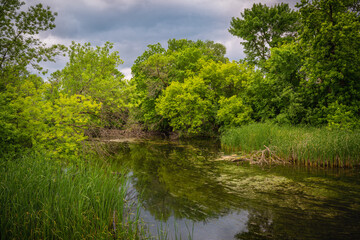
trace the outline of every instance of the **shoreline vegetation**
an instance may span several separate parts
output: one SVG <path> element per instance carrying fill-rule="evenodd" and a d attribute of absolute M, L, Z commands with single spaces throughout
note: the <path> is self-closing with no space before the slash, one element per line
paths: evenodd
<path fill-rule="evenodd" d="M 314 167 L 347 168 L 360 167 L 360 156 L 359 152 L 360 146 L 360 129 L 351 130 L 331 129 L 325 126 L 321 127 L 301 126 L 281 125 L 274 123 L 253 123 L 240 127 L 234 127 L 223 131 L 219 137 L 221 147 L 226 154 L 217 160 L 223 160 L 235 162 L 248 162 L 251 164 L 283 164 L 302 165 Z M 139 139 L 148 139 L 159 138 L 171 140 L 184 139 L 190 139 L 186 136 L 181 136 L 172 132 L 167 133 L 154 131 L 128 130 L 104 129 L 99 129 L 99 134 L 88 140 L 95 142 L 99 141 L 108 142 L 121 142 L 136 141 Z"/>
<path fill-rule="evenodd" d="M 139 217 L 139 205 L 134 202 L 127 200 L 126 173 L 118 174 L 112 174 L 111 168 L 101 166 L 97 163 L 91 162 L 81 164 L 81 166 L 65 165 L 57 163 L 47 156 L 39 153 L 31 153 L 18 158 L 0 162 L 0 169 L 2 173 L 0 177 L 0 220 L 1 239 L 151 239 L 144 225 Z"/>
<path fill-rule="evenodd" d="M 360 166 L 360 156 L 359 152 L 360 148 L 360 130 L 355 130 L 351 131 L 345 130 L 331 130 L 325 127 L 282 126 L 268 123 L 257 123 L 237 128 L 231 128 L 223 132 L 221 136 L 221 140 L 222 148 L 226 151 L 235 151 L 239 152 L 239 159 L 245 160 L 257 164 L 288 164 L 303 165 L 315 167 L 332 167 L 351 168 Z"/>

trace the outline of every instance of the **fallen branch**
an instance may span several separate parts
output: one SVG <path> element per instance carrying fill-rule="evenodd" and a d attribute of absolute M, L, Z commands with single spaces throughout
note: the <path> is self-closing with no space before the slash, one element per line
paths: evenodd
<path fill-rule="evenodd" d="M 223 156 L 217 160 L 222 160 L 234 162 L 238 163 L 241 162 L 248 162 L 251 164 L 285 164 L 286 160 L 281 158 L 275 154 L 275 151 L 264 145 L 265 149 L 257 151 L 244 155 L 239 156 L 237 155 L 227 156 Z"/>

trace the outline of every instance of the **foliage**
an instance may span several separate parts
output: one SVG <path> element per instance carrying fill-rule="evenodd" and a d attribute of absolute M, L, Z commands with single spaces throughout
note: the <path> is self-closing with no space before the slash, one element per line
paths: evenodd
<path fill-rule="evenodd" d="M 120 127 L 125 123 L 127 116 L 127 89 L 124 75 L 116 68 L 123 63 L 116 51 L 110 52 L 114 45 L 108 42 L 102 47 L 92 48 L 89 42 L 83 45 L 72 42 L 68 53 L 69 57 L 69 61 L 63 70 L 53 73 L 51 81 L 54 86 L 61 89 L 59 91 L 69 95 L 80 94 L 94 99 L 101 104 L 101 110 L 97 116 L 101 122 L 101 126 L 108 127 Z"/>
<path fill-rule="evenodd" d="M 53 154 L 63 159 L 74 159 L 79 149 L 77 147 L 84 138 L 82 130 L 87 127 L 88 118 L 83 112 L 96 112 L 98 105 L 91 99 L 80 96 L 73 96 L 63 95 L 55 97 L 50 101 L 46 95 L 48 84 L 43 82 L 41 78 L 29 73 L 29 67 L 41 71 L 40 62 L 51 60 L 65 47 L 58 45 L 48 47 L 35 36 L 41 32 L 54 28 L 54 18 L 56 14 L 51 12 L 49 7 L 45 8 L 40 4 L 29 7 L 25 12 L 23 6 L 25 2 L 15 0 L 13 1 L 1 1 L 0 16 L 1 28 L 0 47 L 0 101 L 1 105 L 0 122 L 0 150 L 2 155 L 11 154 L 20 154 L 24 149 L 31 147 L 39 149 L 46 148 Z M 68 158 L 64 156 L 73 154 Z"/>
<path fill-rule="evenodd" d="M 90 43 L 82 44 L 72 43 L 68 51 L 69 61 L 63 69 L 52 74 L 49 83 L 30 73 L 31 67 L 41 71 L 40 62 L 51 60 L 64 47 L 58 46 L 47 47 L 36 38 L 37 34 L 54 28 L 54 18 L 56 14 L 39 4 L 23 11 L 24 1 L 2 1 L 1 9 L 0 66 L 1 71 L 0 82 L 0 136 L 2 154 L 32 147 L 50 150 L 57 158 L 75 158 L 85 138 L 84 133 L 86 129 L 99 127 L 114 128 L 127 128 L 135 124 L 145 130 L 156 130 L 165 132 L 176 131 L 184 135 L 214 135 L 217 131 L 250 123 L 270 120 L 282 124 L 295 124 L 326 125 L 330 129 L 355 129 L 359 127 L 360 105 L 360 68 L 360 37 L 359 4 L 352 0 L 302 0 L 297 6 L 300 11 L 294 11 L 286 4 L 278 4 L 270 7 L 255 3 L 251 9 L 245 9 L 240 18 L 232 18 L 229 31 L 234 35 L 243 38 L 247 60 L 230 61 L 225 57 L 226 49 L 223 45 L 212 41 L 195 41 L 184 39 L 169 39 L 167 49 L 158 44 L 149 45 L 143 54 L 137 58 L 132 68 L 133 78 L 127 83 L 118 68 L 123 62 L 111 43 L 107 42 L 101 47 L 91 47 Z"/>
<path fill-rule="evenodd" d="M 234 95 L 240 94 L 246 91 L 253 78 L 259 77 L 259 76 L 252 66 L 246 63 L 241 63 L 234 61 L 231 62 L 227 61 L 223 63 L 221 62 L 199 60 L 199 64 L 201 65 L 201 71 L 199 72 L 199 76 L 202 77 L 209 86 L 209 88 L 213 90 L 218 100 L 220 96 L 230 97 Z"/>
<path fill-rule="evenodd" d="M 159 111 L 156 111 L 157 100 L 163 93 L 173 82 L 184 83 L 186 79 L 192 78 L 199 74 L 203 66 L 203 61 L 226 62 L 224 55 L 226 51 L 224 46 L 210 41 L 193 41 L 184 39 L 176 40 L 171 38 L 168 42 L 168 50 L 164 49 L 160 44 L 149 45 L 147 50 L 137 59 L 132 67 L 132 72 L 134 77 L 131 81 L 131 85 L 135 88 L 134 93 L 133 106 L 139 106 L 132 113 L 146 129 L 166 131 L 170 130 L 171 124 L 169 125 L 170 119 L 164 119 L 164 116 L 159 115 Z M 194 131 L 193 127 L 190 131 Z M 194 125 L 199 125 L 199 122 Z"/>
<path fill-rule="evenodd" d="M 244 105 L 244 104 L 241 98 L 239 98 L 235 95 L 229 98 L 221 97 L 220 96 L 219 105 L 219 109 L 217 112 L 217 120 L 222 123 L 223 126 L 229 127 L 240 126 L 248 123 L 252 121 L 251 119 L 251 115 L 252 109 L 248 106 Z"/>
<path fill-rule="evenodd" d="M 42 61 L 54 61 L 54 56 L 58 54 L 64 47 L 60 45 L 55 45 L 48 47 L 39 40 L 36 35 L 43 31 L 49 30 L 55 27 L 54 21 L 57 14 L 50 11 L 49 7 L 44 8 L 42 4 L 38 4 L 34 6 L 30 6 L 27 11 L 21 10 L 24 8 L 25 2 L 17 0 L 2 0 L 0 7 L 0 87 L 0 91 L 4 91 L 5 86 L 18 80 L 17 75 L 26 74 L 29 65 L 35 69 L 40 71 L 44 69 L 38 63 Z"/>
<path fill-rule="evenodd" d="M 0 94 L 3 110 L 0 115 L 1 131 L 3 134 L 1 138 L 1 150 L 4 154 L 8 152 L 20 151 L 24 148 L 33 147 L 39 149 L 46 149 L 57 158 L 68 161 L 76 160 L 81 142 L 87 138 L 84 135 L 84 130 L 88 128 L 91 120 L 91 113 L 95 114 L 99 111 L 100 105 L 90 98 L 79 95 L 73 95 L 59 94 L 58 98 L 51 100 L 47 100 L 45 94 L 49 84 L 44 84 L 40 82 L 38 77 L 34 77 L 23 80 L 21 85 L 8 85 L 6 92 Z"/>
<path fill-rule="evenodd" d="M 328 110 L 328 114 L 327 118 L 328 126 L 329 129 L 333 129 L 350 130 L 355 128 L 359 129 L 360 127 L 360 119 L 356 118 L 351 108 L 346 106 L 347 105 L 339 104 L 337 100 L 336 102 L 330 105 L 327 110 Z"/>
<path fill-rule="evenodd" d="M 178 40 L 170 39 L 168 43 L 168 50 L 163 49 L 160 44 L 150 45 L 148 50 L 138 58 L 133 67 L 134 78 L 130 81 L 134 87 L 134 93 L 138 96 L 133 100 L 137 102 L 138 109 L 132 112 L 146 128 L 167 131 L 179 131 L 186 135 L 203 134 L 211 135 L 224 125 L 231 124 L 242 124 L 250 121 L 252 114 L 249 90 L 252 82 L 261 77 L 260 73 L 245 62 L 230 62 L 222 55 L 226 53 L 223 46 L 209 41 L 199 41 L 195 42 L 184 39 Z M 225 106 L 227 98 L 231 99 L 232 105 L 228 110 Z M 237 119 L 233 121 L 228 119 L 237 114 Z M 235 103 L 235 99 L 239 99 L 239 103 Z M 222 106 L 219 106 L 220 97 Z M 221 113 L 217 113 L 221 107 Z"/>
<path fill-rule="evenodd" d="M 206 133 L 210 135 L 218 130 L 220 126 L 234 125 L 238 126 L 251 121 L 251 117 L 252 111 L 250 106 L 246 103 L 248 99 L 248 89 L 254 77 L 258 77 L 254 69 L 246 64 L 226 61 L 225 63 L 201 59 L 198 62 L 199 67 L 198 76 L 196 76 L 185 79 L 184 83 L 174 82 L 168 87 L 163 92 L 156 104 L 158 114 L 167 119 L 174 130 L 179 130 L 193 134 L 198 133 Z M 194 131 L 194 125 L 199 129 Z M 194 120 L 193 126 L 189 123 Z"/>
<path fill-rule="evenodd" d="M 233 17 L 230 24 L 229 32 L 233 35 L 241 38 L 246 41 L 240 43 L 244 46 L 248 61 L 258 64 L 270 57 L 270 48 L 278 47 L 282 44 L 290 42 L 295 38 L 298 25 L 298 13 L 290 9 L 289 5 L 282 3 L 269 7 L 260 3 L 255 3 L 251 9 L 246 9 L 241 14 L 241 18 L 237 18 Z"/>
<path fill-rule="evenodd" d="M 270 7 L 260 4 L 254 4 L 251 9 L 246 9 L 241 15 L 243 19 L 233 18 L 229 30 L 232 34 L 243 38 L 248 61 L 254 62 L 263 73 L 263 77 L 253 77 L 246 90 L 246 97 L 242 97 L 253 110 L 252 119 L 263 121 L 270 118 L 279 123 L 297 124 L 302 123 L 314 125 L 327 125 L 331 128 L 357 128 L 360 114 L 359 102 L 360 88 L 359 77 L 360 35 L 359 6 L 356 1 L 350 0 L 335 1 L 331 0 L 304 0 L 297 4 L 298 12 L 291 10 L 286 3 Z M 285 20 L 288 20 L 283 24 L 278 24 Z"/>
<path fill-rule="evenodd" d="M 213 98 L 213 93 L 209 91 L 204 81 L 198 77 L 185 79 L 184 83 L 174 82 L 165 90 L 163 95 L 157 99 L 156 109 L 159 114 L 165 118 L 169 119 L 169 125 L 175 130 L 179 130 L 186 133 L 193 134 L 199 133 L 208 130 L 213 113 L 213 106 L 212 102 Z"/>
<path fill-rule="evenodd" d="M 305 94 L 312 97 L 308 104 L 313 111 L 309 114 L 309 123 L 314 124 L 319 123 L 318 119 L 323 119 L 320 123 L 327 122 L 327 115 L 332 111 L 327 109 L 337 102 L 341 105 L 345 105 L 351 111 L 351 115 L 359 116 L 360 112 L 359 105 L 360 83 L 358 80 L 360 76 L 360 28 L 359 9 L 354 0 L 319 0 L 309 1 L 303 0 L 296 6 L 300 8 L 301 20 L 303 27 L 300 32 L 300 45 L 303 52 L 303 61 L 302 70 L 306 75 L 303 81 L 306 88 L 304 88 Z"/>
<path fill-rule="evenodd" d="M 302 78 L 302 73 L 300 72 L 301 62 L 301 55 L 297 43 L 283 44 L 282 46 L 271 49 L 271 57 L 263 64 L 267 70 L 266 77 L 257 81 L 254 81 L 250 87 L 252 94 L 252 100 L 254 107 L 258 113 L 257 118 L 262 119 L 274 118 L 280 123 L 288 123 L 297 124 L 302 122 L 305 114 L 305 110 L 303 104 L 305 96 L 302 95 L 300 82 Z"/>

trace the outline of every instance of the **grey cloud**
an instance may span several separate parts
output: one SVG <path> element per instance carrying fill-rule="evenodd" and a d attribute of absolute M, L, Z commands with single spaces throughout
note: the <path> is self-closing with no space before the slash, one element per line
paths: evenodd
<path fill-rule="evenodd" d="M 58 12 L 56 23 L 57 27 L 52 31 L 41 35 L 44 39 L 50 34 L 69 43 L 69 39 L 78 42 L 90 42 L 94 45 L 101 45 L 106 41 L 114 42 L 116 49 L 125 63 L 122 67 L 127 68 L 131 66 L 136 58 L 143 53 L 147 45 L 159 42 L 165 45 L 169 38 L 185 38 L 195 40 L 200 39 L 205 40 L 209 39 L 228 45 L 228 58 L 237 60 L 243 57 L 243 52 L 241 52 L 240 40 L 228 33 L 231 17 L 238 17 L 244 8 L 250 8 L 255 1 L 270 5 L 282 1 L 276 0 L 187 0 L 118 0 L 91 0 L 75 1 L 65 0 L 59 1 L 53 0 L 41 1 L 49 5 L 53 10 Z M 287 0 L 291 7 L 295 5 L 296 0 Z"/>
<path fill-rule="evenodd" d="M 164 27 L 169 31 L 173 31 L 173 29 L 178 27 L 182 29 L 192 31 L 188 34 L 194 34 L 197 28 L 202 27 L 216 23 L 219 20 L 212 16 L 202 13 L 193 12 L 186 9 L 173 9 L 153 7 L 146 9 L 142 8 L 138 9 L 134 9 L 128 12 L 124 13 L 114 11 L 104 12 L 97 12 L 93 11 L 76 13 L 59 14 L 57 21 L 57 27 L 54 31 L 55 35 L 70 37 L 73 33 L 74 38 L 79 34 L 86 36 L 96 34 L 100 35 L 104 32 L 125 28 L 141 29 L 151 33 L 148 29 L 152 31 L 163 31 Z"/>

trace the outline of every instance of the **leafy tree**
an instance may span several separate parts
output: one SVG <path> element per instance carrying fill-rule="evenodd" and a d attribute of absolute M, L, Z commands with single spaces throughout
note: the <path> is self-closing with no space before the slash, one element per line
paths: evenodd
<path fill-rule="evenodd" d="M 262 88 L 266 88 L 265 91 L 259 91 L 266 95 L 259 95 L 256 101 L 269 110 L 262 118 L 273 117 L 280 123 L 289 123 L 296 124 L 302 122 L 305 116 L 304 99 L 303 101 L 301 80 L 303 79 L 303 74 L 300 70 L 301 66 L 301 54 L 297 43 L 292 43 L 290 44 L 286 44 L 276 48 L 271 48 L 271 57 L 265 62 L 265 67 L 268 71 L 264 80 L 258 84 L 263 84 Z"/>
<path fill-rule="evenodd" d="M 340 129 L 347 130 L 351 129 L 358 128 L 360 127 L 360 121 L 359 117 L 354 115 L 354 112 L 352 108 L 348 106 L 341 104 L 338 103 L 338 101 L 333 102 L 328 108 L 329 113 L 327 117 L 328 126 L 326 126 L 330 129 Z"/>
<path fill-rule="evenodd" d="M 288 5 L 283 3 L 274 5 L 273 7 L 269 7 L 260 3 L 258 4 L 254 4 L 251 9 L 245 9 L 243 13 L 241 13 L 241 18 L 233 17 L 230 24 L 229 32 L 233 35 L 241 38 L 245 41 L 240 43 L 244 46 L 244 51 L 247 56 L 247 60 L 253 63 L 258 64 L 270 57 L 270 48 L 277 47 L 285 43 L 293 41 L 296 35 L 298 27 L 298 13 L 292 10 Z"/>
<path fill-rule="evenodd" d="M 301 20 L 303 27 L 300 32 L 300 43 L 304 57 L 302 70 L 306 75 L 304 82 L 305 87 L 304 90 L 306 95 L 311 97 L 308 103 L 309 110 L 308 117 L 308 121 L 313 124 L 326 123 L 328 117 L 332 118 L 331 115 L 336 113 L 333 108 L 333 104 L 340 106 L 346 106 L 353 116 L 360 116 L 360 82 L 358 81 L 360 77 L 360 18 L 359 14 L 358 1 L 350 0 L 303 0 L 296 6 L 300 8 Z"/>
<path fill-rule="evenodd" d="M 209 90 L 204 81 L 198 77 L 194 77 L 185 79 L 184 83 L 174 82 L 165 90 L 163 95 L 157 100 L 156 109 L 160 115 L 168 119 L 171 127 L 175 130 L 179 130 L 186 134 L 199 134 L 208 129 L 210 122 L 213 117 L 213 92 Z"/>
<path fill-rule="evenodd" d="M 0 109 L 0 152 L 4 155 L 9 153 L 14 154 L 21 151 L 25 148 L 32 147 L 39 144 L 38 137 L 45 132 L 46 120 L 47 115 L 52 113 L 43 109 L 46 105 L 42 91 L 44 84 L 41 78 L 29 73 L 28 67 L 41 71 L 43 70 L 39 64 L 42 61 L 54 61 L 53 57 L 65 48 L 59 45 L 48 47 L 39 40 L 36 35 L 43 31 L 49 30 L 55 28 L 54 21 L 56 13 L 52 13 L 49 8 L 45 8 L 40 4 L 34 6 L 30 6 L 26 11 L 24 7 L 25 2 L 16 0 L 1 0 L 0 11 Z M 48 141 L 42 141 L 43 144 Z"/>
<path fill-rule="evenodd" d="M 224 62 L 226 61 L 226 58 L 224 57 L 226 53 L 226 47 L 219 43 L 213 43 L 215 42 L 209 40 L 205 41 L 199 40 L 195 42 L 191 40 L 183 39 L 170 39 L 168 42 L 168 51 L 173 52 L 181 52 L 182 50 L 189 49 L 194 49 L 192 50 L 199 49 L 202 54 L 207 56 L 207 59 L 211 59 L 215 61 L 215 62 L 219 61 Z"/>
<path fill-rule="evenodd" d="M 44 69 L 38 63 L 42 61 L 54 61 L 54 56 L 58 54 L 64 47 L 60 45 L 55 45 L 48 47 L 37 38 L 36 35 L 43 31 L 49 30 L 55 27 L 54 21 L 57 14 L 50 11 L 50 7 L 44 8 L 42 4 L 38 4 L 34 6 L 30 6 L 26 11 L 22 10 L 25 2 L 17 0 L 1 0 L 0 11 L 0 91 L 4 91 L 6 84 L 19 80 L 18 76 L 21 75 L 28 74 L 26 69 L 29 65 L 35 69 L 41 71 Z"/>
<path fill-rule="evenodd" d="M 164 87 L 162 87 L 165 77 L 167 78 L 168 74 L 164 72 L 162 68 L 167 66 L 160 66 L 160 63 L 165 63 L 165 60 L 157 60 L 157 58 L 162 58 L 165 54 L 166 50 L 159 43 L 152 45 L 147 45 L 148 49 L 144 51 L 144 53 L 136 59 L 132 67 L 132 71 L 133 77 L 130 83 L 130 85 L 134 88 L 131 109 L 131 114 L 129 118 L 129 125 L 139 122 L 144 123 L 149 129 L 156 128 L 151 125 L 158 125 L 159 122 L 162 125 L 161 117 L 158 116 L 155 111 L 155 100 Z M 165 128 L 167 124 L 165 122 L 165 127 L 160 127 L 161 129 Z M 158 79 L 159 76 L 162 79 Z"/>
<path fill-rule="evenodd" d="M 168 122 L 174 131 L 192 135 L 210 135 L 215 133 L 219 128 L 231 126 L 239 126 L 251 122 L 252 110 L 248 102 L 248 89 L 254 77 L 260 76 L 254 70 L 254 68 L 245 63 L 230 62 L 228 61 L 224 63 L 201 59 L 197 62 L 200 70 L 195 76 L 185 79 L 183 83 L 177 82 L 172 82 L 170 86 L 166 88 L 155 103 L 157 112 L 161 116 Z"/>
<path fill-rule="evenodd" d="M 198 62 L 201 66 L 201 70 L 198 75 L 204 79 L 204 80 L 215 93 L 217 100 L 220 96 L 229 97 L 242 93 L 244 93 L 250 82 L 250 78 L 256 75 L 253 67 L 246 63 L 239 63 L 235 61 L 230 62 L 226 61 L 225 63 L 217 62 L 211 60 L 207 61 L 202 60 Z"/>
<path fill-rule="evenodd" d="M 101 121 L 101 125 L 107 127 L 120 127 L 125 123 L 127 116 L 127 85 L 124 79 L 124 75 L 116 68 L 123 63 L 116 51 L 111 52 L 113 45 L 108 42 L 102 47 L 92 48 L 89 42 L 83 45 L 74 43 L 70 46 L 69 53 L 69 61 L 63 70 L 55 72 L 52 76 L 52 83 L 60 88 L 63 93 L 72 95 L 76 94 L 91 97 L 101 104 L 101 111 L 98 117 Z"/>
<path fill-rule="evenodd" d="M 26 79 L 22 80 L 22 84 L 8 84 L 6 91 L 0 95 L 1 108 L 0 119 L 1 146 L 0 151 L 4 154 L 24 150 L 24 148 L 44 149 L 58 159 L 67 160 L 75 160 L 80 149 L 80 145 L 85 138 L 84 131 L 90 126 L 91 111 L 94 115 L 99 109 L 100 105 L 90 98 L 85 97 L 81 95 L 67 95 L 61 94 L 52 101 L 47 100 L 46 94 L 49 83 L 42 84 L 38 76 L 32 75 Z"/>
<path fill-rule="evenodd" d="M 219 109 L 216 116 L 218 122 L 222 123 L 223 126 L 228 127 L 237 127 L 248 123 L 252 121 L 251 116 L 252 109 L 248 106 L 243 103 L 242 99 L 235 95 L 229 98 L 221 97 L 220 96 L 219 105 Z"/>
<path fill-rule="evenodd" d="M 152 129 L 168 131 L 170 126 L 168 120 L 156 112 L 156 102 L 163 92 L 166 89 L 174 82 L 184 83 L 185 79 L 195 77 L 200 71 L 203 66 L 199 62 L 211 60 L 223 62 L 227 61 L 224 55 L 226 51 L 224 46 L 210 41 L 194 41 L 183 39 L 178 40 L 172 39 L 168 41 L 168 49 L 166 50 L 159 44 L 149 45 L 147 50 L 135 62 L 132 68 L 134 76 L 130 83 L 135 87 L 135 96 L 134 100 L 138 108 L 133 110 L 134 117 L 148 129 Z"/>
<path fill-rule="evenodd" d="M 147 50 L 145 50 L 143 54 L 136 59 L 132 67 L 132 73 L 134 77 L 134 81 L 135 80 L 140 77 L 143 73 L 141 67 L 143 62 L 144 62 L 150 57 L 156 54 L 163 54 L 167 51 L 160 45 L 162 44 L 158 43 L 157 44 L 149 45 L 147 46 Z"/>

